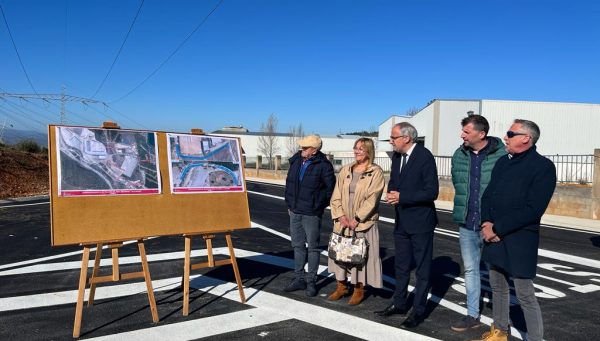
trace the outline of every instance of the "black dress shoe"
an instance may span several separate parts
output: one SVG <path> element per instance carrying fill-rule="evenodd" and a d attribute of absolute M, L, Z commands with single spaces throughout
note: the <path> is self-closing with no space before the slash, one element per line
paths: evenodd
<path fill-rule="evenodd" d="M 398 307 L 393 304 L 391 304 L 383 310 L 373 312 L 377 315 L 382 317 L 386 317 L 397 314 L 401 315 L 405 315 L 407 311 L 407 309 L 402 309 Z"/>
<path fill-rule="evenodd" d="M 416 327 L 424 321 L 425 317 L 421 314 L 411 313 L 405 321 L 401 324 L 401 328 L 407 329 L 411 329 Z"/>

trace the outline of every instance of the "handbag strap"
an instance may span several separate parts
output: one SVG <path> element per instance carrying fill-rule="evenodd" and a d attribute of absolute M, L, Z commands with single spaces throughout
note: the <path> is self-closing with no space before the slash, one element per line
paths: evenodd
<path fill-rule="evenodd" d="M 351 232 L 350 236 L 352 239 L 356 239 L 357 238 L 356 234 L 356 230 L 355 229 L 351 229 L 352 233 Z M 350 229 L 347 227 L 343 227 L 341 231 L 341 235 L 344 236 L 346 235 L 345 232 L 346 229 Z"/>

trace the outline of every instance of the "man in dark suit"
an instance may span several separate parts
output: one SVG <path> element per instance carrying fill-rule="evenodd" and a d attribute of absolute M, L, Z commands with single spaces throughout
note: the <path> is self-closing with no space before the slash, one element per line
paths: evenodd
<path fill-rule="evenodd" d="M 435 160 L 431 152 L 421 145 L 416 143 L 417 131 L 410 123 L 402 122 L 393 126 L 390 139 L 394 152 L 392 159 L 392 166 L 386 198 L 387 202 L 395 206 L 395 228 L 394 232 L 395 254 L 395 270 L 396 286 L 392 304 L 375 314 L 384 317 L 396 314 L 405 315 L 410 308 L 407 301 L 407 291 L 413 262 L 416 266 L 416 283 L 414 293 L 413 308 L 410 315 L 403 321 L 401 328 L 414 328 L 424 321 L 432 258 L 434 228 L 438 221 L 434 202 L 437 198 L 439 190 L 437 171 Z"/>

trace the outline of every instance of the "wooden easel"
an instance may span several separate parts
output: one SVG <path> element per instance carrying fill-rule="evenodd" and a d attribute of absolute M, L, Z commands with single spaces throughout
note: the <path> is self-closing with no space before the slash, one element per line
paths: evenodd
<path fill-rule="evenodd" d="M 159 319 L 150 275 L 147 260 L 144 243 L 143 239 L 138 239 L 137 243 L 141 259 L 142 271 L 127 273 L 121 273 L 119 270 L 118 253 L 118 249 L 123 246 L 123 242 L 108 244 L 112 254 L 112 275 L 98 276 L 98 272 L 100 264 L 103 244 L 96 244 L 95 259 L 91 278 L 87 278 L 89 257 L 90 253 L 91 245 L 84 245 L 77 301 L 73 333 L 73 338 L 78 338 L 80 334 L 82 316 L 82 312 L 86 287 L 89 282 L 90 288 L 88 302 L 88 306 L 93 305 L 96 286 L 97 283 L 113 282 L 130 279 L 139 278 L 144 278 L 146 283 L 148 298 L 154 323 L 158 323 Z"/>
<path fill-rule="evenodd" d="M 231 264 L 233 269 L 240 296 L 240 299 L 243 304 L 246 301 L 237 264 L 231 239 L 231 231 L 224 231 L 207 234 L 184 234 L 185 244 L 184 274 L 182 280 L 182 284 L 184 293 L 183 298 L 183 315 L 186 316 L 189 314 L 189 284 L 190 270 L 193 270 Z M 191 264 L 191 239 L 195 236 L 201 236 L 206 241 L 208 261 L 206 262 Z M 212 247 L 212 241 L 216 233 L 224 233 L 229 251 L 230 259 L 220 260 L 215 262 Z M 196 135 L 205 135 L 203 129 L 197 128 L 191 128 L 191 134 Z"/>
<path fill-rule="evenodd" d="M 231 231 L 217 232 L 219 233 L 224 233 L 229 251 L 230 258 L 222 260 L 215 261 L 213 256 L 212 241 L 216 234 L 208 234 L 184 235 L 185 245 L 184 274 L 182 280 L 184 296 L 183 297 L 183 315 L 186 316 L 189 314 L 189 298 L 190 270 L 194 270 L 204 268 L 210 268 L 223 265 L 232 264 L 233 269 L 240 297 L 242 303 L 246 302 L 239 271 L 237 264 L 231 239 Z M 191 264 L 191 241 L 193 236 L 201 236 L 206 242 L 208 262 L 206 262 Z"/>

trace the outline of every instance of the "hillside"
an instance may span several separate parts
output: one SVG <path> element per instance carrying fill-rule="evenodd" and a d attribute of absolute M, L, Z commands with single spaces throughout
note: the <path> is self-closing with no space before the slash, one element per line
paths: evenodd
<path fill-rule="evenodd" d="M 19 151 L 9 148 L 0 147 L 0 199 L 40 195 L 47 195 L 49 191 L 48 162 L 46 155 L 42 154 L 36 154 Z"/>
<path fill-rule="evenodd" d="M 47 132 L 42 132 L 30 130 L 21 130 L 9 128 L 5 128 L 0 134 L 1 136 L 1 142 L 7 145 L 14 145 L 26 139 L 35 141 L 38 145 L 43 147 L 47 147 L 48 141 Z"/>

